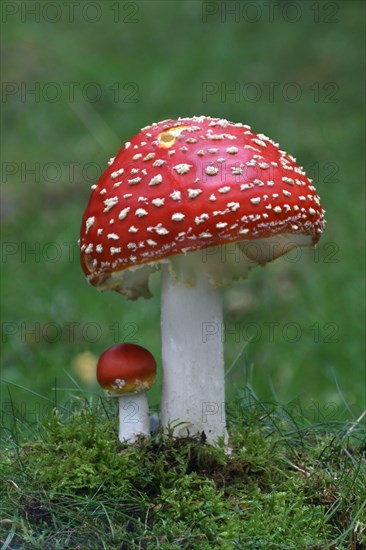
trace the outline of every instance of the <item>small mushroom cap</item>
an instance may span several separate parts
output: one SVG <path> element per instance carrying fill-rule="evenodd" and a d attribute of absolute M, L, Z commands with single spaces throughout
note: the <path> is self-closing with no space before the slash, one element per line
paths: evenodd
<path fill-rule="evenodd" d="M 246 125 L 203 116 L 163 121 L 144 128 L 123 146 L 95 186 L 83 217 L 80 236 L 81 264 L 89 282 L 101 290 L 114 289 L 132 298 L 142 295 L 148 296 L 147 281 L 150 274 L 158 269 L 161 262 L 168 262 L 172 272 L 179 273 L 186 269 L 186 281 L 194 284 L 195 274 L 204 270 L 214 284 L 223 284 L 233 279 L 246 276 L 249 267 L 271 261 L 296 246 L 316 245 L 324 229 L 324 211 L 312 182 L 293 157 L 279 148 L 277 143 L 262 134 L 256 134 Z M 227 256 L 209 254 L 209 258 L 202 262 L 202 250 L 230 244 L 230 254 L 237 250 L 244 262 L 229 261 Z"/>
<path fill-rule="evenodd" d="M 152 387 L 156 377 L 156 363 L 152 354 L 147 350 L 141 346 L 129 343 L 115 345 L 106 350 L 100 357 L 97 366 L 97 379 L 102 388 L 110 395 L 119 395 L 127 393 L 138 393 L 146 391 Z"/>

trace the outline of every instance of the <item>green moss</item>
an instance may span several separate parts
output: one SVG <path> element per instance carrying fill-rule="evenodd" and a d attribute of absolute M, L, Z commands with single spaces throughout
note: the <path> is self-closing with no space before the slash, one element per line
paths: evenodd
<path fill-rule="evenodd" d="M 13 442 L 1 455 L 3 484 L 2 496 L 3 520 L 1 527 L 6 548 L 50 548 L 80 547 L 118 549 L 151 548 L 208 548 L 282 548 L 291 549 L 348 548 L 348 544 L 366 544 L 366 524 L 363 489 L 366 485 L 365 460 L 362 456 L 363 446 L 355 437 L 352 444 L 339 432 L 300 429 L 286 424 L 276 411 L 264 416 L 262 405 L 244 418 L 232 418 L 230 452 L 207 446 L 200 438 L 164 439 L 158 434 L 148 441 L 142 439 L 135 445 L 122 445 L 118 442 L 115 421 L 104 408 L 86 408 L 76 412 L 65 421 L 56 410 L 39 430 L 37 437 L 20 445 Z"/>

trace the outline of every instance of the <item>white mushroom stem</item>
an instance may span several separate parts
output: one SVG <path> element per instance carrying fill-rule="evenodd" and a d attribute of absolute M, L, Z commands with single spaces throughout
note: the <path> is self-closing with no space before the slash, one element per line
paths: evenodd
<path fill-rule="evenodd" d="M 173 436 L 179 437 L 204 433 L 208 443 L 214 444 L 222 436 L 227 443 L 225 413 L 225 388 L 222 328 L 223 323 L 222 295 L 220 290 L 212 286 L 205 274 L 199 274 L 196 286 L 187 286 L 182 282 L 173 280 L 167 266 L 161 266 L 162 274 L 161 307 L 162 356 L 163 370 L 161 413 L 162 426 L 164 430 L 173 429 Z"/>
<path fill-rule="evenodd" d="M 122 443 L 127 441 L 131 443 L 135 441 L 141 435 L 146 437 L 150 437 L 150 423 L 149 410 L 146 392 L 139 393 L 132 393 L 119 396 L 119 439 Z"/>

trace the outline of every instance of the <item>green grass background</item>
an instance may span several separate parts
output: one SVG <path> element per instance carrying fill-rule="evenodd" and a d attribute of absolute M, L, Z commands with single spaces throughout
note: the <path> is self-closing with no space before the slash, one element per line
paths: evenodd
<path fill-rule="evenodd" d="M 97 2 L 101 13 L 82 12 L 83 1 L 70 21 L 65 7 L 58 22 L 51 10 L 41 15 L 38 23 L 32 15 L 21 18 L 23 1 L 11 3 L 20 9 L 17 15 L 3 16 L 2 177 L 3 228 L 2 269 L 2 399 L 5 425 L 14 413 L 30 421 L 48 413 L 51 400 L 70 403 L 84 396 L 101 395 L 97 384 L 83 382 L 73 368 L 73 359 L 86 350 L 97 356 L 108 346 L 125 339 L 144 345 L 154 353 L 160 365 L 159 276 L 152 278 L 153 299 L 130 302 L 116 293 L 100 294 L 86 283 L 80 268 L 76 243 L 82 216 L 97 169 L 104 170 L 107 160 L 144 125 L 167 118 L 205 114 L 252 125 L 253 130 L 267 134 L 298 159 L 316 183 L 329 224 L 316 252 L 305 249 L 297 262 L 286 257 L 252 273 L 247 281 L 237 283 L 225 291 L 225 318 L 229 331 L 225 339 L 228 398 L 233 398 L 248 382 L 261 400 L 276 400 L 315 421 L 356 418 L 365 406 L 364 324 L 364 173 L 362 161 L 365 146 L 363 133 L 364 97 L 363 76 L 364 2 L 301 2 L 293 3 L 249 2 L 151 1 L 143 2 Z M 152 405 L 158 405 L 158 387 L 152 391 Z M 210 83 L 213 94 L 204 97 L 205 83 Z M 302 93 L 297 101 L 291 101 L 296 87 Z M 268 82 L 274 83 L 274 96 L 270 98 Z M 236 86 L 240 96 L 224 92 Z M 73 163 L 74 172 L 70 178 L 68 163 Z M 22 97 L 21 90 L 37 90 Z M 78 323 L 70 337 L 70 323 Z M 67 92 L 74 83 L 74 98 Z"/>

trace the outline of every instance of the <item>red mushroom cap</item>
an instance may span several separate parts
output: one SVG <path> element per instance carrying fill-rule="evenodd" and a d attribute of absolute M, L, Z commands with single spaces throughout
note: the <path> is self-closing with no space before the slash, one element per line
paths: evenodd
<path fill-rule="evenodd" d="M 113 345 L 100 356 L 97 367 L 97 379 L 102 388 L 110 394 L 117 395 L 127 393 L 139 393 L 148 390 L 154 383 L 156 376 L 156 363 L 154 358 L 150 352 L 141 346 L 128 343 Z"/>
<path fill-rule="evenodd" d="M 141 287 L 148 274 L 157 268 L 159 262 L 180 254 L 224 244 L 251 241 L 285 236 L 301 246 L 315 244 L 324 230 L 324 213 L 312 182 L 292 156 L 279 149 L 278 145 L 262 134 L 255 134 L 249 126 L 220 119 L 201 116 L 160 122 L 144 128 L 123 146 L 95 186 L 82 220 L 80 244 L 82 267 L 90 282 L 101 289 L 112 288 L 129 295 L 126 271 L 136 273 L 135 284 L 139 286 L 136 268 L 142 265 L 148 266 L 141 274 Z M 259 259 L 258 263 L 272 260 L 288 251 L 289 247 L 284 248 Z M 143 294 L 141 288 L 136 290 L 136 295 Z M 135 297 L 130 290 L 130 297 Z"/>

